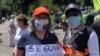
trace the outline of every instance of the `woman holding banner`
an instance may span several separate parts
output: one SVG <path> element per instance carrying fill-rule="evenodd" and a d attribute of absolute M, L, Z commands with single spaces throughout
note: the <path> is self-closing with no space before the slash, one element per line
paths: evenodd
<path fill-rule="evenodd" d="M 51 22 L 50 18 L 50 14 L 48 9 L 42 6 L 38 7 L 37 7 L 34 12 L 33 15 L 34 18 L 33 19 L 31 27 L 32 25 L 32 31 L 28 34 L 23 35 L 19 41 L 18 46 L 17 44 L 17 49 L 15 55 L 16 56 L 39 56 L 43 55 L 48 56 L 52 55 L 57 56 L 62 56 L 62 51 L 61 53 L 62 50 L 59 45 L 57 45 L 59 42 L 57 37 L 53 34 L 49 32 L 50 26 L 51 25 L 50 20 Z M 56 51 L 58 52 L 55 52 Z"/>

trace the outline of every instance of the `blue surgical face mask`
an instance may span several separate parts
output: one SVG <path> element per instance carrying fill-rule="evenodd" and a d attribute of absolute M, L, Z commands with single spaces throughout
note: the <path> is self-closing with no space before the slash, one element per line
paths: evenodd
<path fill-rule="evenodd" d="M 40 31 L 47 30 L 49 27 L 49 20 L 47 19 L 37 19 L 33 22 L 35 23 L 35 28 Z"/>
<path fill-rule="evenodd" d="M 77 28 L 81 23 L 81 17 L 79 16 L 73 16 L 69 17 L 66 21 L 68 24 L 69 28 Z"/>

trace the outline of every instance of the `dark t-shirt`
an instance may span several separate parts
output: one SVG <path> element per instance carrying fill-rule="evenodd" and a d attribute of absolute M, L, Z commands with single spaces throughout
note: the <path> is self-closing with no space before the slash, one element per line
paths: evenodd
<path fill-rule="evenodd" d="M 31 33 L 23 35 L 22 36 L 19 41 L 17 45 L 17 48 L 21 50 L 25 51 L 25 46 L 28 45 L 37 45 L 50 44 L 56 44 L 58 40 L 58 38 L 53 34 L 49 32 L 48 31 L 45 35 L 44 40 L 42 40 L 38 39 L 38 38 L 35 33 Z"/>

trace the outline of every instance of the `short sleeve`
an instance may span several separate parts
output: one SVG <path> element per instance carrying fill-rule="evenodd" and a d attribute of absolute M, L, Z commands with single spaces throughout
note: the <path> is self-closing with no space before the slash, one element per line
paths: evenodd
<path fill-rule="evenodd" d="M 18 42 L 17 44 L 17 48 L 21 50 L 25 50 L 25 43 L 26 41 L 25 36 L 22 35 L 22 36 Z"/>

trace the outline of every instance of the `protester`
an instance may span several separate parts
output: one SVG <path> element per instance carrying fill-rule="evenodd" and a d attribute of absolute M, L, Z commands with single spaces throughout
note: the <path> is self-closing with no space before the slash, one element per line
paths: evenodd
<path fill-rule="evenodd" d="M 72 4 L 72 3 L 68 5 L 65 9 L 65 14 L 67 19 L 66 20 L 67 23 L 69 28 L 70 28 L 71 34 L 69 37 L 66 37 L 66 41 L 65 41 L 67 46 L 70 48 L 73 48 L 71 49 L 75 52 L 72 52 L 72 55 L 79 56 L 100 56 L 99 53 L 99 46 L 98 39 L 97 35 L 94 30 L 88 31 L 87 27 L 86 26 L 82 24 L 81 19 L 82 21 L 82 17 L 81 12 L 79 8 L 76 4 Z M 66 49 L 67 52 L 69 49 Z"/>
<path fill-rule="evenodd" d="M 99 39 L 99 53 L 100 51 L 100 19 L 99 19 L 94 22 L 92 28 L 93 26 L 93 28 L 96 32 Z"/>
<path fill-rule="evenodd" d="M 42 6 L 38 7 L 37 7 L 34 12 L 33 15 L 34 19 L 33 17 L 32 26 L 33 27 L 32 30 L 34 31 L 32 31 L 28 34 L 23 35 L 19 41 L 18 45 L 17 46 L 16 55 L 14 56 L 23 56 L 28 55 L 26 56 L 30 55 L 35 56 L 33 55 L 38 55 L 38 52 L 35 51 L 34 53 L 34 50 L 37 50 L 37 48 L 35 48 L 38 44 L 39 49 L 38 47 L 38 50 L 40 50 L 39 55 L 43 55 L 48 56 L 48 52 L 47 51 L 45 55 L 45 51 L 44 53 L 43 50 L 48 50 L 46 49 L 42 49 L 42 47 L 46 45 L 46 46 L 50 45 L 48 46 L 52 46 L 53 44 L 57 45 L 55 44 L 59 44 L 58 38 L 53 34 L 49 32 L 50 24 L 51 24 L 50 21 L 50 14 L 48 9 Z M 50 55 L 50 53 L 54 53 L 54 56 L 57 52 L 56 53 L 52 52 L 49 52 Z M 62 51 L 59 52 L 60 54 L 61 52 Z M 57 47 L 60 45 L 56 46 Z M 28 48 L 29 46 L 29 50 Z M 45 47 L 47 48 L 49 47 Z M 31 54 L 30 52 L 31 50 Z"/>
<path fill-rule="evenodd" d="M 87 18 L 85 25 L 89 26 L 90 27 L 91 27 L 94 21 L 94 16 L 92 15 L 88 15 Z"/>
<path fill-rule="evenodd" d="M 16 32 L 16 34 L 14 39 L 15 43 L 15 48 L 14 53 L 16 51 L 17 47 L 17 45 L 19 41 L 23 34 L 28 34 L 29 33 L 28 28 L 28 20 L 24 14 L 19 14 L 16 19 L 17 19 L 17 23 L 19 27 Z"/>
<path fill-rule="evenodd" d="M 15 24 L 14 26 L 15 20 L 16 15 L 12 15 L 9 17 L 11 17 L 9 26 L 9 30 L 10 40 L 10 45 L 8 46 L 13 47 L 14 47 L 15 43 L 14 45 L 14 38 L 16 33 Z"/>

